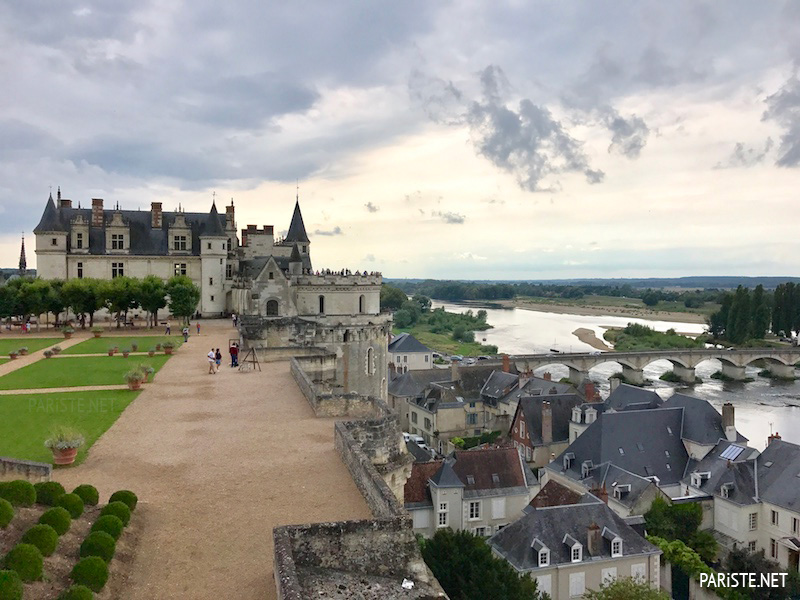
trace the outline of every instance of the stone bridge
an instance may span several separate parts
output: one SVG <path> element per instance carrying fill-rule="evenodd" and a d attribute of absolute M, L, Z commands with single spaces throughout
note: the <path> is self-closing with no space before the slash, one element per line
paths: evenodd
<path fill-rule="evenodd" d="M 682 382 L 695 383 L 695 367 L 706 360 L 717 359 L 722 363 L 722 374 L 734 380 L 742 380 L 746 378 L 745 367 L 760 360 L 774 376 L 781 378 L 795 378 L 794 366 L 800 359 L 800 348 L 790 348 L 761 348 L 724 350 L 716 349 L 683 349 L 631 352 L 608 352 L 513 355 L 509 357 L 520 372 L 528 372 L 547 365 L 559 364 L 569 367 L 569 378 L 575 385 L 579 385 L 587 378 L 590 369 L 604 363 L 615 362 L 621 364 L 623 375 L 627 381 L 637 384 L 644 383 L 643 369 L 649 364 L 658 360 L 669 360 L 672 364 L 674 373 Z"/>

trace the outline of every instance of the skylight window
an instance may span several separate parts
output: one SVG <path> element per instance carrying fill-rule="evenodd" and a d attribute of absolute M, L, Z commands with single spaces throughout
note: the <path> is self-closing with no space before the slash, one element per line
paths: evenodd
<path fill-rule="evenodd" d="M 498 474 L 492 474 L 492 478 L 493 482 L 495 485 L 499 485 L 500 482 Z"/>
<path fill-rule="evenodd" d="M 620 455 L 624 455 L 625 454 L 623 448 L 621 447 L 619 447 L 619 451 Z"/>
<path fill-rule="evenodd" d="M 673 431 L 672 431 L 671 427 L 667 426 L 666 428 L 668 433 L 670 436 L 673 435 Z"/>
<path fill-rule="evenodd" d="M 638 448 L 640 452 L 644 452 L 644 447 L 641 443 L 637 443 L 637 448 Z"/>
<path fill-rule="evenodd" d="M 474 485 L 475 483 L 474 476 L 472 475 L 467 475 L 467 481 L 468 485 Z"/>
<path fill-rule="evenodd" d="M 733 461 L 744 451 L 743 447 L 736 445 L 732 444 L 720 454 L 720 458 L 729 460 Z"/>
<path fill-rule="evenodd" d="M 772 461 L 768 461 L 764 463 L 764 467 L 768 468 L 772 466 L 773 464 L 773 462 Z"/>

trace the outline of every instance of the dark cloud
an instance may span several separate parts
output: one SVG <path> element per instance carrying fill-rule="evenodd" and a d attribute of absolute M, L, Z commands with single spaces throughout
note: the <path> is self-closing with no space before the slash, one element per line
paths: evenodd
<path fill-rule="evenodd" d="M 465 215 L 453 212 L 432 211 L 431 215 L 435 217 L 439 217 L 443 221 L 448 224 L 463 224 L 466 219 Z"/>
<path fill-rule="evenodd" d="M 796 167 L 800 165 L 800 81 L 795 73 L 789 78 L 777 92 L 766 98 L 767 109 L 763 116 L 763 120 L 770 120 L 775 122 L 783 129 L 778 150 L 779 155 L 776 162 L 776 166 L 787 167 Z"/>
<path fill-rule="evenodd" d="M 771 138 L 767 138 L 763 148 L 759 149 L 746 145 L 740 142 L 735 144 L 734 149 L 730 157 L 723 162 L 717 163 L 714 168 L 718 169 L 747 167 L 751 167 L 762 163 L 769 152 L 775 144 Z"/>
<path fill-rule="evenodd" d="M 381 208 L 375 205 L 370 201 L 364 205 L 368 212 L 373 213 L 378 212 Z"/>
<path fill-rule="evenodd" d="M 612 134 L 612 142 L 609 148 L 609 152 L 617 153 L 630 158 L 638 158 L 647 141 L 650 130 L 644 120 L 639 117 L 632 115 L 626 119 L 617 113 L 613 112 L 608 115 L 606 122 L 607 128 Z"/>
<path fill-rule="evenodd" d="M 320 230 L 318 229 L 313 232 L 314 235 L 325 236 L 336 236 L 343 235 L 344 232 L 342 230 L 338 225 L 331 230 Z"/>

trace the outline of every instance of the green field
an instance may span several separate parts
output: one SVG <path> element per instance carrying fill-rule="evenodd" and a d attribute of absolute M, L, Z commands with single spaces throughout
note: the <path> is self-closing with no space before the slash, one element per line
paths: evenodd
<path fill-rule="evenodd" d="M 10 359 L 4 358 L 0 358 L 0 365 L 5 364 L 3 363 L 9 362 Z"/>
<path fill-rule="evenodd" d="M 80 449 L 75 464 L 82 462 L 91 446 L 116 420 L 124 410 L 138 395 L 139 391 L 113 390 L 111 391 L 71 392 L 44 394 L 0 395 L 0 455 L 5 456 L 48 463 L 52 462 L 52 453 L 43 445 L 51 429 L 57 425 L 71 425 L 84 435 L 86 442 Z"/>
<path fill-rule="evenodd" d="M 408 332 L 423 344 L 435 351 L 447 354 L 458 354 L 464 356 L 476 356 L 497 354 L 497 349 L 493 346 L 487 346 L 483 345 L 478 342 L 462 342 L 454 340 L 450 333 L 434 333 L 430 332 L 428 327 L 423 325 L 417 325 L 411 328 L 399 329 L 395 328 L 394 333 Z M 481 332 L 476 332 L 476 338 L 480 338 Z"/>
<path fill-rule="evenodd" d="M 686 348 L 704 348 L 704 335 L 697 338 L 692 338 L 680 335 L 673 330 L 666 332 L 658 332 L 649 327 L 637 324 L 630 324 L 622 329 L 610 329 L 604 333 L 604 338 L 613 344 L 615 351 L 626 352 Z"/>
<path fill-rule="evenodd" d="M 153 357 L 139 356 L 124 358 L 120 355 L 91 357 L 71 357 L 43 359 L 0 377 L 0 390 L 6 390 L 106 385 L 125 385 L 124 374 L 142 364 L 151 365 L 157 372 L 170 357 L 162 354 Z"/>
<path fill-rule="evenodd" d="M 147 352 L 150 348 L 154 348 L 158 342 L 162 344 L 168 340 L 173 342 L 177 348 L 184 342 L 182 336 L 139 336 L 135 337 L 119 336 L 107 336 L 109 337 L 90 338 L 73 346 L 64 350 L 62 354 L 107 354 L 108 348 L 112 346 L 116 346 L 121 350 L 125 348 L 131 348 L 132 344 L 138 344 L 138 352 Z"/>
<path fill-rule="evenodd" d="M 44 338 L 26 337 L 18 338 L 0 338 L 0 356 L 7 356 L 9 352 L 16 351 L 23 347 L 27 347 L 30 353 L 56 345 L 64 340 L 61 338 Z"/>

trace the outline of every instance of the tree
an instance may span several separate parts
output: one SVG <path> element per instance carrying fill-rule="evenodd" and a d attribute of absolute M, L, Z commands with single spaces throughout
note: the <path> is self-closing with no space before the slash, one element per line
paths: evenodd
<path fill-rule="evenodd" d="M 669 596 L 664 592 L 658 589 L 651 587 L 649 583 L 631 578 L 619 578 L 609 582 L 601 584 L 600 590 L 591 590 L 585 593 L 583 597 L 586 600 L 669 600 Z"/>
<path fill-rule="evenodd" d="M 28 278 L 20 278 L 12 281 L 9 285 L 17 286 L 17 311 L 26 321 L 30 316 L 39 315 L 47 311 L 47 295 L 49 290 L 49 286 L 45 280 L 35 280 Z M 37 321 L 37 329 L 39 325 Z"/>
<path fill-rule="evenodd" d="M 426 313 L 430 311 L 431 307 L 431 299 L 424 295 L 420 294 L 416 294 L 412 297 L 412 301 L 417 304 L 418 304 L 422 313 Z"/>
<path fill-rule="evenodd" d="M 171 313 L 177 317 L 182 317 L 187 324 L 189 319 L 195 312 L 201 296 L 200 289 L 186 276 L 174 276 L 168 282 L 166 286 L 166 290 L 169 297 L 169 306 Z"/>
<path fill-rule="evenodd" d="M 757 339 L 763 339 L 770 325 L 770 311 L 763 285 L 758 285 L 755 289 L 753 295 L 751 305 L 752 336 Z"/>
<path fill-rule="evenodd" d="M 66 309 L 67 305 L 64 299 L 62 292 L 64 281 L 60 280 L 50 280 L 46 281 L 49 285 L 45 295 L 45 302 L 44 302 L 48 312 L 53 314 L 57 323 L 59 320 L 60 313 Z"/>
<path fill-rule="evenodd" d="M 449 528 L 437 530 L 433 538 L 421 542 L 422 557 L 451 600 L 535 600 L 541 598 L 538 592 L 536 581 L 528 575 L 519 575 L 508 562 L 494 556 L 489 547 L 482 538 L 465 531 L 453 531 Z"/>
<path fill-rule="evenodd" d="M 380 305 L 382 309 L 398 310 L 408 299 L 407 295 L 403 291 L 396 287 L 384 283 L 381 288 L 380 301 Z"/>
<path fill-rule="evenodd" d="M 148 312 L 148 327 L 154 327 L 158 320 L 158 310 L 167 306 L 166 293 L 166 288 L 163 281 L 159 278 L 153 275 L 149 275 L 142 280 L 139 287 L 139 302 L 142 308 Z"/>
<path fill-rule="evenodd" d="M 394 314 L 394 326 L 398 328 L 407 328 L 412 326 L 414 322 L 414 317 L 412 313 L 404 309 L 399 309 Z"/>
<path fill-rule="evenodd" d="M 648 289 L 642 296 L 642 300 L 645 305 L 651 307 L 657 305 L 662 298 L 661 291 L 657 290 Z"/>
<path fill-rule="evenodd" d="M 7 319 L 16 316 L 17 300 L 17 289 L 8 285 L 2 285 L 0 288 L 0 323 L 3 319 Z"/>
<path fill-rule="evenodd" d="M 101 282 L 94 279 L 84 278 L 86 279 L 71 279 L 65 282 L 61 290 L 61 293 L 65 303 L 72 311 L 77 316 L 83 317 L 88 314 L 90 327 L 93 325 L 94 313 L 102 307 L 103 303 L 101 291 Z M 80 318 L 84 328 L 86 319 Z"/>
<path fill-rule="evenodd" d="M 139 280 L 122 276 L 114 278 L 107 282 L 102 287 L 102 297 L 105 304 L 111 312 L 116 313 L 117 327 L 121 324 L 122 316 L 124 313 L 124 320 L 127 321 L 127 315 L 129 310 L 139 305 L 139 300 L 140 285 Z"/>
<path fill-rule="evenodd" d="M 725 562 L 725 570 L 732 573 L 750 573 L 763 574 L 782 572 L 778 563 L 766 558 L 763 550 L 751 553 L 743 548 L 734 548 L 727 556 Z M 781 600 L 791 598 L 800 591 L 797 587 L 797 577 L 788 579 L 786 588 L 754 588 L 749 590 L 752 600 Z"/>

